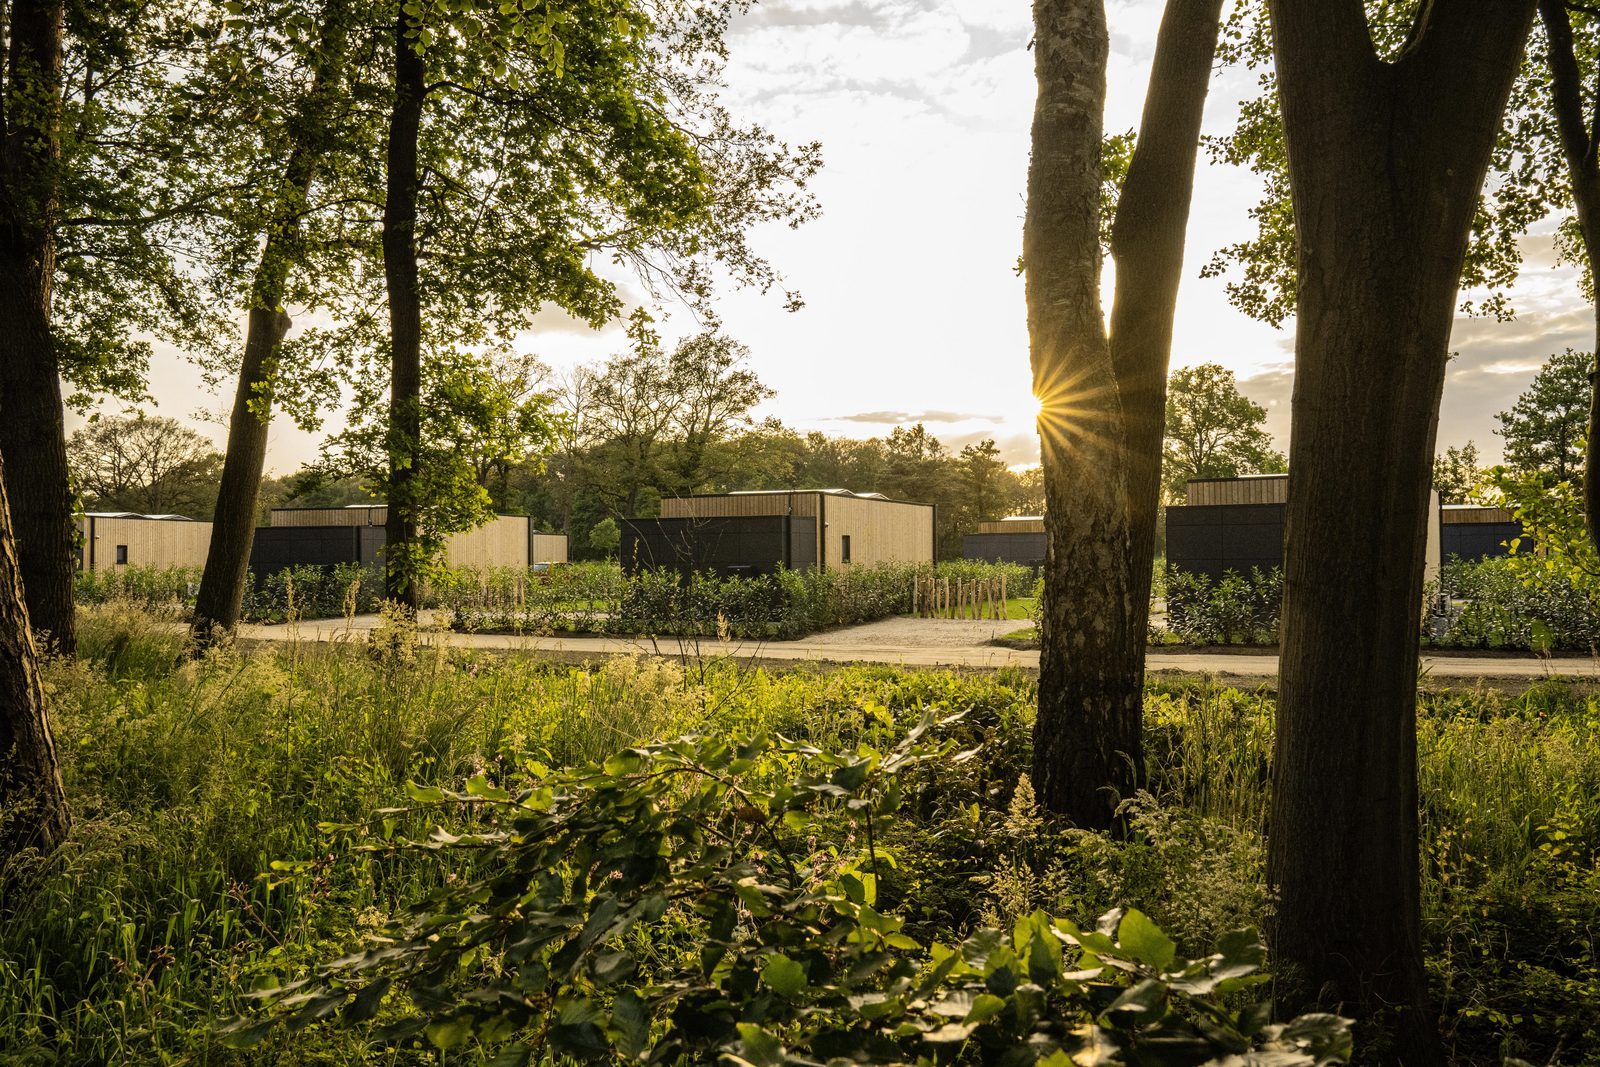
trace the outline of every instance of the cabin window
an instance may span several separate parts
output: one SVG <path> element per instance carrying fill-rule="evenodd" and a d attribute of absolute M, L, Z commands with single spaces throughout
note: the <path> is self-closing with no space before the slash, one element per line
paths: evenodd
<path fill-rule="evenodd" d="M 119 565 L 124 565 L 128 563 L 128 545 L 118 544 L 115 549 L 115 563 Z"/>
<path fill-rule="evenodd" d="M 851 539 L 850 535 L 842 535 L 841 540 L 841 554 L 840 559 L 841 563 L 851 563 Z"/>

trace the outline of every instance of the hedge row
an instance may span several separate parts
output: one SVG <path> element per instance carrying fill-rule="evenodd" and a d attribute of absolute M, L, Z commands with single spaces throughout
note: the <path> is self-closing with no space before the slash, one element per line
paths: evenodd
<path fill-rule="evenodd" d="M 547 568 L 466 568 L 446 572 L 428 584 L 424 605 L 447 610 L 456 628 L 533 634 L 571 632 L 792 639 L 825 628 L 858 624 L 910 611 L 913 579 L 922 572 L 963 579 L 1005 577 L 1018 597 L 1034 586 L 1028 567 L 957 562 L 937 565 L 880 565 L 820 573 L 787 571 L 753 578 L 696 575 L 687 579 L 661 571 L 625 577 L 615 563 L 576 563 Z M 375 611 L 383 598 L 380 572 L 343 563 L 330 569 L 304 565 L 257 579 L 246 592 L 242 616 L 253 623 L 336 617 Z M 192 609 L 200 577 L 199 568 L 127 568 L 116 571 L 81 572 L 77 578 L 80 603 L 129 600 L 157 610 L 180 612 Z"/>
<path fill-rule="evenodd" d="M 537 572 L 518 568 L 457 571 L 433 585 L 436 606 L 449 610 L 458 629 L 528 633 L 581 632 L 789 639 L 831 627 L 859 624 L 911 611 L 911 589 L 916 575 L 930 572 L 953 577 L 1005 577 L 1020 596 L 1033 585 L 1028 569 L 1017 565 L 960 563 L 952 565 L 880 565 L 823 572 L 782 571 L 767 576 L 723 578 L 700 573 L 686 578 L 665 570 L 625 576 L 612 565 L 578 564 Z"/>
<path fill-rule="evenodd" d="M 258 578 L 247 586 L 240 614 L 248 622 L 277 623 L 295 619 L 333 618 L 376 611 L 382 597 L 382 576 L 376 569 L 352 564 L 341 564 L 330 568 L 299 566 Z M 192 610 L 201 575 L 201 568 L 132 566 L 113 571 L 79 571 L 76 580 L 78 601 L 88 605 L 116 600 L 135 603 L 156 611 L 183 613 Z"/>

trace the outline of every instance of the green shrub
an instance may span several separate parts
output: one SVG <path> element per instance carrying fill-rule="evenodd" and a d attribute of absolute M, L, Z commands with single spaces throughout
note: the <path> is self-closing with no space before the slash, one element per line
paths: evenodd
<path fill-rule="evenodd" d="M 197 567 L 156 567 L 131 565 L 116 569 L 98 570 L 79 569 L 75 576 L 77 602 L 90 605 L 120 601 L 158 612 L 175 612 L 192 606 L 202 569 Z"/>
<path fill-rule="evenodd" d="M 973 756 L 919 743 L 928 719 L 894 747 L 829 754 L 792 741 L 694 738 L 622 752 L 601 764 L 553 775 L 536 766 L 527 782 L 474 777 L 462 792 L 414 788 L 418 809 L 385 812 L 378 827 L 354 827 L 377 855 L 427 850 L 460 874 L 389 922 L 364 949 L 319 968 L 315 977 L 264 994 L 271 1013 L 232 1024 L 235 1042 L 251 1045 L 281 1024 L 294 1031 L 335 1015 L 358 1024 L 385 1015 L 382 1042 L 499 1051 L 497 1064 L 547 1061 L 780 1064 L 946 1062 L 963 1050 L 982 1062 L 1037 1062 L 1065 1067 L 1086 1057 L 1172 1065 L 1257 1051 L 1284 1065 L 1340 1062 L 1350 1055 L 1349 1022 L 1324 1014 L 1273 1024 L 1271 1007 L 1240 995 L 1263 980 L 1264 949 L 1253 931 L 1224 935 L 1213 952 L 1192 962 L 1140 911 L 1110 911 L 1092 931 L 1038 911 L 1005 932 L 981 928 L 960 943 L 923 945 L 905 933 L 905 920 L 877 909 L 877 833 L 894 819 L 902 799 L 897 776 L 918 764 Z M 454 826 L 416 842 L 394 833 L 395 818 L 421 810 Z M 854 827 L 862 846 L 836 853 L 810 843 L 842 822 Z"/>
<path fill-rule="evenodd" d="M 755 639 L 793 639 L 821 629 L 865 623 L 909 612 L 914 578 L 927 573 L 964 580 L 1007 578 L 1009 589 L 1020 595 L 1033 581 L 1026 567 L 958 561 L 935 566 L 900 564 L 861 565 L 822 572 L 780 570 L 772 575 L 721 577 L 709 574 L 680 575 L 669 570 L 648 570 L 626 577 L 614 563 L 568 564 L 542 571 L 517 568 L 456 570 L 439 577 L 430 588 L 431 601 L 449 612 L 457 629 L 542 634 L 566 631 Z"/>
<path fill-rule="evenodd" d="M 1253 567 L 1248 578 L 1229 571 L 1218 581 L 1209 576 L 1168 566 L 1166 582 L 1167 631 L 1185 643 L 1201 645 L 1250 644 L 1276 644 L 1283 588 L 1283 574 L 1278 567 L 1265 572 Z"/>
<path fill-rule="evenodd" d="M 1453 560 L 1441 570 L 1440 590 L 1453 602 L 1462 602 L 1458 611 L 1452 610 L 1446 630 L 1436 641 L 1443 646 L 1550 651 L 1594 652 L 1600 645 L 1600 589 L 1591 576 L 1517 557 L 1502 557 L 1473 562 Z"/>

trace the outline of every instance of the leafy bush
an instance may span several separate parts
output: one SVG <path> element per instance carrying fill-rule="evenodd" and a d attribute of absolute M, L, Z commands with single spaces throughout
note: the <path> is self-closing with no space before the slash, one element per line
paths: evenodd
<path fill-rule="evenodd" d="M 242 604 L 242 618 L 250 622 L 278 623 L 294 619 L 319 619 L 375 612 L 383 594 L 381 570 L 354 564 L 340 564 L 329 568 L 305 564 L 265 576 L 252 575 L 247 583 Z M 130 567 L 107 571 L 79 571 L 76 578 L 78 602 L 87 606 L 120 602 L 155 611 L 178 615 L 192 610 L 202 571 L 196 567 Z"/>
<path fill-rule="evenodd" d="M 1341 1062 L 1350 1052 L 1349 1022 L 1321 1014 L 1273 1024 L 1270 1003 L 1247 1003 L 1240 994 L 1263 981 L 1264 948 L 1252 931 L 1225 935 L 1211 954 L 1190 962 L 1142 912 L 1110 911 L 1092 931 L 1036 911 L 1009 932 L 981 928 L 958 945 L 921 945 L 904 932 L 905 921 L 877 910 L 875 834 L 901 807 L 897 775 L 918 763 L 974 756 L 920 744 L 928 719 L 892 749 L 827 754 L 794 742 L 695 738 L 630 750 L 574 772 L 550 775 L 539 768 L 514 792 L 480 775 L 462 792 L 415 788 L 412 798 L 462 831 L 437 830 L 424 842 L 395 836 L 393 810 L 365 847 L 378 853 L 424 849 L 456 860 L 464 871 L 379 931 L 365 948 L 263 997 L 277 1012 L 233 1025 L 236 1041 L 251 1044 L 282 1023 L 295 1031 L 336 1014 L 351 1023 L 379 1017 L 393 991 L 410 999 L 379 1032 L 385 1042 L 501 1050 L 497 1064 L 543 1062 L 552 1057 L 588 1062 L 728 1062 L 758 1067 L 825 1062 L 900 1064 L 945 1062 L 965 1047 L 984 1062 L 1072 1063 L 1126 1058 L 1142 1064 L 1184 1064 L 1256 1051 L 1284 1065 Z M 841 855 L 811 844 L 823 826 L 843 821 L 864 833 L 864 848 Z"/>
<path fill-rule="evenodd" d="M 201 567 L 155 567 L 131 565 L 120 568 L 99 570 L 80 569 L 75 576 L 77 601 L 82 604 L 99 604 L 118 601 L 158 612 L 176 612 L 192 607 L 195 593 L 201 577 Z"/>
<path fill-rule="evenodd" d="M 1276 644 L 1283 588 L 1282 570 L 1276 567 L 1266 572 L 1253 567 L 1248 578 L 1229 571 L 1218 581 L 1209 576 L 1168 566 L 1166 579 L 1167 631 L 1183 642 L 1198 645 L 1252 644 Z"/>
<path fill-rule="evenodd" d="M 824 572 L 781 570 L 774 574 L 749 577 L 696 574 L 685 577 L 669 570 L 652 570 L 625 576 L 614 563 L 568 564 L 546 570 L 502 569 L 460 569 L 435 579 L 429 593 L 437 605 L 450 611 L 455 627 L 471 631 L 488 630 L 519 633 L 594 632 L 791 640 L 822 629 L 859 624 L 910 612 L 913 581 L 920 573 L 965 580 L 1006 576 L 1010 590 L 1021 596 L 1034 582 L 1026 567 L 958 561 L 936 565 L 882 564 L 835 569 Z"/>
<path fill-rule="evenodd" d="M 247 585 L 242 607 L 242 618 L 251 622 L 276 623 L 301 619 L 323 619 L 375 612 L 383 597 L 383 577 L 380 568 L 347 563 L 327 568 L 308 565 L 297 566 L 269 575 L 256 577 Z"/>
<path fill-rule="evenodd" d="M 1589 576 L 1516 557 L 1499 557 L 1472 563 L 1455 560 L 1442 568 L 1440 590 L 1453 602 L 1461 602 L 1459 609 L 1451 612 L 1446 630 L 1436 643 L 1453 647 L 1590 652 L 1600 648 L 1600 584 Z"/>

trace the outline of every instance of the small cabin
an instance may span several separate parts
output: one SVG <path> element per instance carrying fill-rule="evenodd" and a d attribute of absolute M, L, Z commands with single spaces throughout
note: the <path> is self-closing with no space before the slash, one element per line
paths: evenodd
<path fill-rule="evenodd" d="M 1042 568 L 1046 555 L 1046 537 L 1044 519 L 1040 516 L 1014 516 L 998 520 L 979 522 L 974 532 L 963 535 L 962 557 L 967 560 L 997 563 L 1013 563 L 1036 568 Z"/>
<path fill-rule="evenodd" d="M 1265 474 L 1232 478 L 1192 479 L 1186 485 L 1186 504 L 1166 507 L 1167 563 L 1176 570 L 1207 575 L 1216 581 L 1229 572 L 1244 576 L 1257 567 L 1264 572 L 1283 566 L 1288 474 Z M 1426 581 L 1438 580 L 1442 558 L 1440 512 L 1437 493 L 1433 493 L 1427 534 L 1424 577 Z"/>
<path fill-rule="evenodd" d="M 129 512 L 90 512 L 78 517 L 80 539 L 79 568 L 88 571 L 107 571 L 129 566 L 167 568 L 172 567 L 203 568 L 208 554 L 212 524 L 175 514 L 144 514 Z"/>
<path fill-rule="evenodd" d="M 1442 552 L 1445 559 L 1455 558 L 1467 562 L 1478 562 L 1487 558 L 1502 557 L 1510 554 L 1509 543 L 1525 536 L 1525 530 L 1511 509 L 1452 503 L 1441 508 L 1441 530 Z"/>
<path fill-rule="evenodd" d="M 726 575 L 771 574 L 781 568 L 799 571 L 888 563 L 932 563 L 935 551 L 935 507 L 931 504 L 891 499 L 878 493 L 855 493 L 841 489 L 753 491 L 662 499 L 660 517 L 624 519 L 621 523 L 621 562 L 628 573 L 659 567 L 682 571 L 706 571 Z"/>
<path fill-rule="evenodd" d="M 376 564 L 386 541 L 387 505 L 376 504 L 329 508 L 277 508 L 270 511 L 270 525 L 257 528 L 251 555 L 250 569 L 259 573 L 271 573 L 299 565 Z M 538 531 L 528 516 L 500 515 L 480 527 L 450 536 L 445 545 L 445 565 L 452 567 L 513 567 L 568 562 L 566 535 Z"/>

